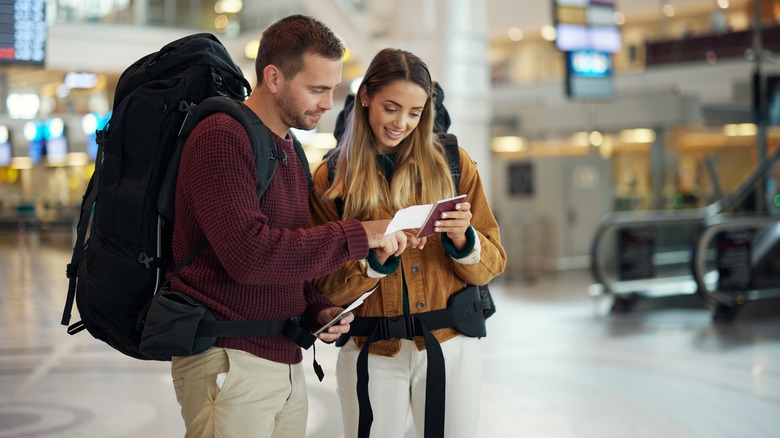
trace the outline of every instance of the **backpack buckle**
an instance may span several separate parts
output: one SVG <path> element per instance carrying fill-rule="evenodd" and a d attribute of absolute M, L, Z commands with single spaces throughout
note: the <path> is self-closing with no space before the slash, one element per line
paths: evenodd
<path fill-rule="evenodd" d="M 214 82 L 217 86 L 221 86 L 223 82 L 223 81 L 222 77 L 215 72 L 212 71 L 212 78 Z"/>
<path fill-rule="evenodd" d="M 393 317 L 387 317 L 379 319 L 379 327 L 381 338 L 384 340 L 397 338 L 411 340 L 414 338 L 414 323 L 412 315 L 403 315 L 405 316 Z"/>
<path fill-rule="evenodd" d="M 107 129 L 104 127 L 103 129 L 97 130 L 95 132 L 96 137 L 95 141 L 99 146 L 103 146 L 105 144 L 107 136 Z"/>
<path fill-rule="evenodd" d="M 178 107 L 179 111 L 188 113 L 188 115 L 191 115 L 194 111 L 195 107 L 197 107 L 197 104 L 189 102 L 184 101 L 180 101 Z"/>
<path fill-rule="evenodd" d="M 275 160 L 276 159 L 281 159 L 283 164 L 287 166 L 287 156 L 285 151 L 284 150 L 276 149 L 272 149 L 270 152 L 270 158 Z"/>
<path fill-rule="evenodd" d="M 146 268 L 147 269 L 151 269 L 153 266 L 154 261 L 155 263 L 155 258 L 153 257 L 149 257 L 146 253 L 142 252 L 139 255 L 137 260 L 139 264 L 143 264 Z"/>

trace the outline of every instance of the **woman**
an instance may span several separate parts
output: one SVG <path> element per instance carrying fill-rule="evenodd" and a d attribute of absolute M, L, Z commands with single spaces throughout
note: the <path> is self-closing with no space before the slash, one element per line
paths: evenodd
<path fill-rule="evenodd" d="M 338 390 L 342 406 L 345 436 L 378 437 L 403 437 L 410 407 L 418 436 L 475 437 L 480 397 L 481 361 L 477 338 L 464 336 L 454 326 L 459 320 L 442 323 L 441 315 L 466 293 L 455 296 L 469 285 L 484 284 L 504 270 L 506 257 L 499 241 L 499 229 L 487 202 L 475 164 L 461 148 L 459 188 L 454 186 L 445 151 L 433 132 L 433 84 L 426 64 L 412 53 L 396 49 L 384 49 L 372 61 L 356 95 L 353 113 L 347 116 L 347 127 L 336 151 L 315 172 L 311 205 L 314 225 L 353 216 L 362 220 L 392 218 L 397 210 L 414 205 L 427 204 L 462 193 L 468 196 L 452 211 L 446 212 L 436 224 L 436 235 L 418 239 L 410 232 L 410 246 L 398 257 L 371 252 L 366 260 L 350 262 L 334 273 L 318 279 L 315 284 L 334 303 L 345 306 L 370 289 L 380 286 L 355 312 L 357 322 L 340 351 L 337 368 Z"/>

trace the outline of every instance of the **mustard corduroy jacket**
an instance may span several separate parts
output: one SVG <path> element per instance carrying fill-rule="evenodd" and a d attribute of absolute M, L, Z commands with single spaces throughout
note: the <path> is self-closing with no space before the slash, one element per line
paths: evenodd
<path fill-rule="evenodd" d="M 346 306 L 376 285 L 381 285 L 354 313 L 360 317 L 376 316 L 395 317 L 403 315 L 403 283 L 405 278 L 408 291 L 410 311 L 414 314 L 446 308 L 450 296 L 466 287 L 467 283 L 480 285 L 485 284 L 504 271 L 507 256 L 501 244 L 498 225 L 487 201 L 476 165 L 461 147 L 460 151 L 461 173 L 458 194 L 468 194 L 466 199 L 471 205 L 472 218 L 471 224 L 479 240 L 480 256 L 479 263 L 463 264 L 456 261 L 443 249 L 440 233 L 430 236 L 422 250 L 407 248 L 401 256 L 400 266 L 396 271 L 380 279 L 366 276 L 367 262 L 350 261 L 335 272 L 315 280 L 315 286 L 336 305 Z M 322 201 L 322 195 L 329 187 L 327 163 L 323 162 L 316 168 L 313 178 L 313 190 L 310 198 L 312 226 L 340 219 L 334 201 Z M 374 342 L 370 347 L 370 353 L 393 357 L 400 349 L 400 339 Z M 452 327 L 432 331 L 438 341 L 443 342 L 459 334 Z M 419 350 L 424 348 L 423 338 L 418 336 L 415 340 Z M 365 341 L 365 337 L 352 338 L 361 348 Z M 390 219 L 379 217 L 373 219 Z"/>

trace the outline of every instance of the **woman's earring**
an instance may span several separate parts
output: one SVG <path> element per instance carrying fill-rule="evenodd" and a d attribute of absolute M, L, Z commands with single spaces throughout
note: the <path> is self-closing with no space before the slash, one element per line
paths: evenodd
<path fill-rule="evenodd" d="M 365 102 L 361 102 L 361 106 L 365 108 L 368 106 Z"/>

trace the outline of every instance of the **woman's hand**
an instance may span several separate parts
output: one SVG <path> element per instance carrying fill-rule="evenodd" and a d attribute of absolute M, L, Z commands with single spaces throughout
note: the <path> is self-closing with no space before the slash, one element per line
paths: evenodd
<path fill-rule="evenodd" d="M 470 202 L 463 202 L 455 205 L 455 211 L 450 211 L 442 213 L 442 218 L 434 223 L 434 231 L 444 233 L 450 238 L 454 245 L 458 250 L 462 249 L 465 245 L 467 241 L 466 232 L 468 230 L 472 216 Z"/>

